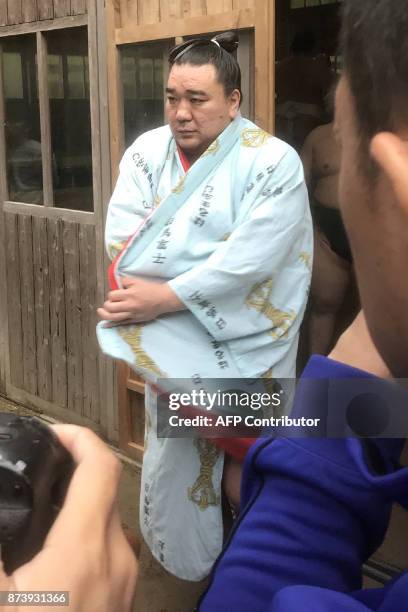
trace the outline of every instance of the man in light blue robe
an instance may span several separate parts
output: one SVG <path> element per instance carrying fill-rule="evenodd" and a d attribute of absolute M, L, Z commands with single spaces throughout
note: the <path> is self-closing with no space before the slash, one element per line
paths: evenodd
<path fill-rule="evenodd" d="M 120 175 L 109 206 L 106 228 L 106 246 L 113 260 L 109 275 L 112 289 L 99 313 L 98 339 L 104 352 L 125 362 L 146 380 L 146 434 L 141 496 L 141 531 L 154 556 L 166 569 L 181 578 L 195 581 L 207 576 L 222 546 L 221 482 L 225 455 L 212 442 L 198 439 L 157 439 L 156 395 L 151 386 L 161 380 L 180 378 L 196 381 L 221 378 L 294 377 L 299 332 L 310 284 L 313 242 L 311 219 L 301 163 L 295 151 L 239 115 L 241 96 L 239 67 L 232 53 L 238 44 L 234 34 L 228 33 L 209 40 L 189 41 L 171 51 L 166 108 L 169 125 L 143 134 L 126 152 L 120 166 Z"/>

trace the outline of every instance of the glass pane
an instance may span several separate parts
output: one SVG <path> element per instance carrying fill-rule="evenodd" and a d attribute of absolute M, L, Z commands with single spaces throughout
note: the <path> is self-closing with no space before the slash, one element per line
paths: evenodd
<path fill-rule="evenodd" d="M 67 57 L 68 81 L 69 93 L 69 97 L 75 99 L 82 99 L 86 97 L 85 72 L 85 57 L 76 55 Z"/>
<path fill-rule="evenodd" d="M 304 8 L 305 4 L 305 0 L 291 0 L 291 9 L 293 9 Z"/>
<path fill-rule="evenodd" d="M 4 82 L 5 98 L 17 99 L 21 99 L 24 97 L 23 90 L 23 80 L 22 61 L 22 57 L 20 53 L 10 52 L 4 52 Z"/>
<path fill-rule="evenodd" d="M 88 49 L 87 32 L 86 28 L 78 27 L 46 33 L 49 62 L 50 104 L 52 145 L 53 155 L 52 160 L 54 195 L 54 203 L 55 207 L 92 211 L 93 207 L 91 127 L 89 94 Z M 53 86 L 59 95 L 51 96 L 51 82 L 56 82 Z M 57 70 L 54 66 L 58 66 L 58 80 L 56 76 Z"/>
<path fill-rule="evenodd" d="M 9 191 L 9 199 L 13 201 L 42 204 L 43 199 L 42 159 L 39 108 L 37 86 L 36 53 L 36 37 L 32 34 L 5 38 L 1 43 L 3 54 L 2 66 L 5 83 L 5 114 L 7 171 Z"/>
<path fill-rule="evenodd" d="M 168 42 L 164 41 L 155 43 L 126 45 L 121 48 L 121 67 L 123 87 L 124 105 L 125 135 L 126 146 L 130 145 L 138 135 L 146 131 L 164 125 L 164 71 L 167 66 L 167 54 L 169 46 Z"/>
<path fill-rule="evenodd" d="M 64 97 L 63 69 L 62 58 L 60 55 L 54 55 L 48 54 L 48 75 L 49 97 L 52 98 L 56 98 L 60 99 Z"/>

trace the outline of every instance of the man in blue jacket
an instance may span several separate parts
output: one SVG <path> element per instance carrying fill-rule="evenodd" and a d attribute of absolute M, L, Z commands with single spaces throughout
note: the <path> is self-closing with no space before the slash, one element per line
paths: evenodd
<path fill-rule="evenodd" d="M 198 605 L 199 612 L 365 612 L 369 610 L 392 612 L 408 610 L 408 572 L 381 589 L 361 590 L 362 564 L 381 543 L 387 528 L 392 503 L 396 501 L 408 509 L 408 468 L 397 467 L 402 441 L 391 439 L 303 439 L 263 438 L 252 448 L 245 463 L 241 496 L 241 514 L 223 553 L 216 563 L 209 587 Z M 343 336 L 329 358 L 313 357 L 302 377 L 318 379 L 381 377 L 408 377 L 408 3 L 404 0 L 344 0 L 341 48 L 344 61 L 344 73 L 338 87 L 336 103 L 337 127 L 342 146 L 340 193 L 342 214 L 350 239 L 364 312 Z M 328 407 L 323 383 L 299 394 L 295 409 L 298 413 Z"/>

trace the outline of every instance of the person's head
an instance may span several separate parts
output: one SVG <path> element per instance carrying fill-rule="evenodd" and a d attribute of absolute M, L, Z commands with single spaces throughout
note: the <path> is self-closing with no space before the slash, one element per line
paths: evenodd
<path fill-rule="evenodd" d="M 167 95 L 166 106 L 167 118 L 176 142 L 185 153 L 194 160 L 198 158 L 229 124 L 237 116 L 242 98 L 241 89 L 241 71 L 233 53 L 237 49 L 238 41 L 236 34 L 229 32 L 217 36 L 210 40 L 197 39 L 184 42 L 173 49 L 169 54 L 170 70 L 166 91 Z"/>
<path fill-rule="evenodd" d="M 313 31 L 309 30 L 304 30 L 296 33 L 291 45 L 291 53 L 294 55 L 301 55 L 310 56 L 314 54 L 316 47 L 316 37 Z"/>
<path fill-rule="evenodd" d="M 387 365 L 396 376 L 408 376 L 408 110 L 408 3 L 392 0 L 344 0 L 341 44 L 344 72 L 338 87 L 336 101 L 336 121 L 342 147 L 342 159 L 339 188 L 340 205 L 352 247 L 362 303 L 372 337 Z"/>

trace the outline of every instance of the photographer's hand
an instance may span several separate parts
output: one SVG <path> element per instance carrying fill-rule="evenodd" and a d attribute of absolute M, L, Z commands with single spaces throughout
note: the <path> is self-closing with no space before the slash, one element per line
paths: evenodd
<path fill-rule="evenodd" d="M 122 530 L 116 500 L 121 469 L 120 462 L 102 441 L 91 430 L 69 425 L 57 425 L 54 429 L 62 443 L 72 455 L 77 466 L 72 478 L 63 507 L 49 533 L 42 549 L 33 560 L 17 569 L 10 577 L 0 568 L 0 591 L 68 591 L 70 599 L 69 610 L 75 612 L 89 612 L 94 609 L 100 612 L 128 612 L 131 608 L 137 572 L 136 560 Z M 30 608 L 21 606 L 3 608 L 5 612 L 28 612 Z M 51 606 L 47 610 L 61 610 L 61 607 Z"/>

